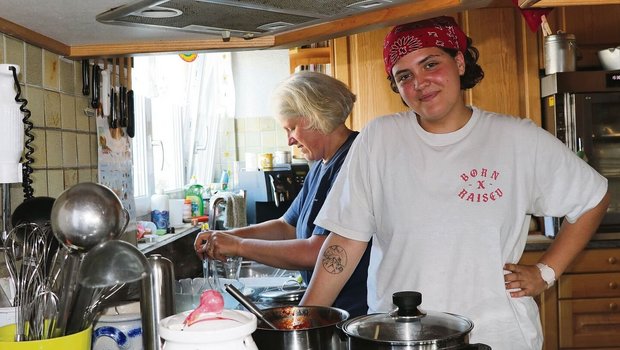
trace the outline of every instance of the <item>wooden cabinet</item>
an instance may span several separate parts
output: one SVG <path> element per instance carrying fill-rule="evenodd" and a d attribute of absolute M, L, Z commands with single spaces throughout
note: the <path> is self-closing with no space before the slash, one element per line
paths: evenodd
<path fill-rule="evenodd" d="M 485 73 L 483 81 L 464 95 L 466 102 L 484 109 L 512 115 L 530 118 L 541 125 L 538 44 L 536 34 L 529 31 L 518 10 L 514 6 L 510 6 L 472 10 L 463 12 L 457 16 L 464 30 L 474 41 L 474 45 L 480 52 L 480 63 Z M 350 127 L 359 130 L 370 120 L 378 116 L 407 110 L 399 95 L 391 91 L 384 68 L 382 53 L 383 41 L 390 28 L 382 28 L 372 31 L 353 35 L 333 40 L 334 64 L 334 76 L 347 84 L 358 97 L 351 119 Z"/>
<path fill-rule="evenodd" d="M 538 298 L 545 337 L 544 350 L 559 349 L 620 349 L 620 248 L 612 249 L 593 249 L 582 252 L 567 271 L 562 275 L 556 285 Z M 533 265 L 540 257 L 543 252 L 526 252 L 520 262 Z"/>
<path fill-rule="evenodd" d="M 357 98 L 348 126 L 355 130 L 361 130 L 367 122 L 377 117 L 407 110 L 399 95 L 391 90 L 385 71 L 383 59 L 383 40 L 391 28 L 384 28 L 376 30 L 357 34 L 346 37 L 334 39 L 334 76 L 349 86 Z"/>
<path fill-rule="evenodd" d="M 289 50 L 290 72 L 293 73 L 299 66 L 316 65 L 326 65 L 331 63 L 331 47 L 313 47 L 311 48 L 294 48 Z"/>

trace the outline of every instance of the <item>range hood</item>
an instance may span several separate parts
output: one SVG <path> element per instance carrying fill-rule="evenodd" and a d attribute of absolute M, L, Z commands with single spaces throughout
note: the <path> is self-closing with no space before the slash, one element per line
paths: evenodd
<path fill-rule="evenodd" d="M 221 36 L 224 41 L 228 41 L 232 36 L 248 39 L 301 28 L 399 4 L 418 2 L 409 0 L 252 0 L 140 0 L 99 14 L 96 20 L 103 23 L 136 26 L 151 26 Z"/>

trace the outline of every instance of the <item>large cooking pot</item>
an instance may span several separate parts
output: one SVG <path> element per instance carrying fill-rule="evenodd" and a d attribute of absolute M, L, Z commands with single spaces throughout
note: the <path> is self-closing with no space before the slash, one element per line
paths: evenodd
<path fill-rule="evenodd" d="M 381 349 L 448 349 L 452 350 L 479 349 L 492 349 L 485 344 L 469 344 L 469 334 L 474 326 L 472 321 L 462 316 L 448 313 L 418 310 L 418 307 L 421 303 L 422 297 L 419 292 L 406 291 L 393 294 L 393 303 L 398 307 L 393 311 L 386 314 L 373 314 L 360 316 L 346 321 L 341 325 L 343 331 L 348 337 L 348 350 L 370 349 L 374 350 Z"/>
<path fill-rule="evenodd" d="M 310 306 L 283 306 L 264 309 L 262 311 L 266 319 L 275 325 L 279 329 L 275 330 L 259 321 L 257 328 L 252 336 L 259 349 L 272 350 L 333 350 L 342 347 L 337 325 L 349 317 L 348 311 L 332 307 Z"/>

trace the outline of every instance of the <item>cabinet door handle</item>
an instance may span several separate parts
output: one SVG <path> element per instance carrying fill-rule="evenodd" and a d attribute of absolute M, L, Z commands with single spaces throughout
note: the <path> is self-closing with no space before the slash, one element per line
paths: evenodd
<path fill-rule="evenodd" d="M 618 285 L 616 282 L 610 282 L 608 286 L 609 286 L 610 289 L 617 289 Z"/>
<path fill-rule="evenodd" d="M 609 304 L 609 309 L 612 311 L 616 311 L 618 309 L 618 305 L 615 303 L 613 302 Z"/>
<path fill-rule="evenodd" d="M 611 257 L 609 258 L 608 259 L 608 263 L 613 265 L 617 263 L 617 261 L 616 257 Z"/>

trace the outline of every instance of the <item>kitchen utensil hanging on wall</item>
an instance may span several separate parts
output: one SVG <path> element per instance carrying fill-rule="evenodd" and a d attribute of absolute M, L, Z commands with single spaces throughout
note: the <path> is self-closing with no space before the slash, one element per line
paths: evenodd
<path fill-rule="evenodd" d="M 96 109 L 99 107 L 100 91 L 100 67 L 96 64 L 94 64 L 92 70 L 92 77 L 93 87 L 92 92 L 91 107 Z"/>
<path fill-rule="evenodd" d="M 104 117 L 109 117 L 110 113 L 110 100 L 111 102 L 110 95 L 110 71 L 108 66 L 107 68 L 107 63 L 105 63 L 103 69 L 100 74 L 101 74 L 101 89 L 103 93 L 101 97 L 102 113 Z"/>
<path fill-rule="evenodd" d="M 127 97 L 127 135 L 131 138 L 135 137 L 134 103 L 134 93 L 131 86 L 132 82 L 131 76 L 132 70 L 132 58 L 128 58 L 127 75 L 127 84 L 128 88 Z"/>
<path fill-rule="evenodd" d="M 89 66 L 89 59 L 85 59 L 81 61 L 82 67 L 82 92 L 84 96 L 88 96 L 90 93 L 90 87 Z"/>

